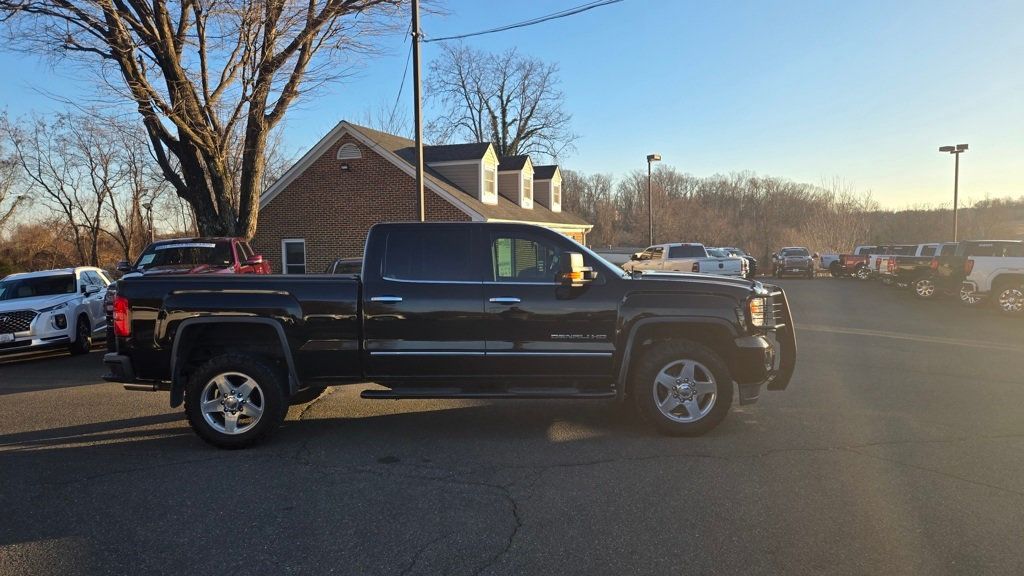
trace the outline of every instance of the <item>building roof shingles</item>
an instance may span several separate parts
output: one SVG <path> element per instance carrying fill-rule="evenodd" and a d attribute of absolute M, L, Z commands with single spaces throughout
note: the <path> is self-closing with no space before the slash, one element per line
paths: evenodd
<path fill-rule="evenodd" d="M 425 165 L 424 175 L 429 181 L 456 197 L 471 209 L 488 219 L 529 222 L 575 226 L 591 226 L 588 222 L 577 216 L 567 212 L 555 212 L 535 203 L 533 209 L 526 209 L 499 195 L 497 205 L 485 204 L 473 196 L 463 191 L 430 167 Z M 356 130 L 382 147 L 394 153 L 411 165 L 415 165 L 415 143 L 409 139 L 389 134 L 354 124 L 349 124 Z M 425 163 L 431 149 L 441 149 L 450 148 L 454 150 L 445 153 L 453 156 L 457 154 L 461 157 L 449 157 L 448 161 L 474 159 L 482 158 L 487 148 L 487 143 L 439 146 L 424 146 Z M 518 156 L 510 158 L 524 158 L 518 169 L 525 165 L 526 156 Z M 505 170 L 505 161 L 503 157 L 500 170 Z M 480 151 L 478 156 L 473 157 L 478 147 Z"/>

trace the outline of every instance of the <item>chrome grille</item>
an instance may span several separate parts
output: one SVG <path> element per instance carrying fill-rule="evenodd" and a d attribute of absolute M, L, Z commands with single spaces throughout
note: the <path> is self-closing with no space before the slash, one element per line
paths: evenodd
<path fill-rule="evenodd" d="M 29 310 L 6 312 L 0 312 L 0 333 L 12 333 L 28 331 L 32 322 L 37 315 L 37 312 Z"/>

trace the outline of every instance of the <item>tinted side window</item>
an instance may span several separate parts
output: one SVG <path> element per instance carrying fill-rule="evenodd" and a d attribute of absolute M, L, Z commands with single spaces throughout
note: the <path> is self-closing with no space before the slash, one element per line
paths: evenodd
<path fill-rule="evenodd" d="M 678 258 L 684 258 L 703 257 L 705 256 L 704 251 L 700 246 L 669 246 L 669 258 L 673 259 Z"/>
<path fill-rule="evenodd" d="M 467 227 L 448 227 L 440 228 L 416 227 L 416 229 L 401 229 L 392 231 L 388 234 L 382 274 L 387 278 L 402 280 L 463 281 L 475 281 L 471 253 L 471 230 Z"/>
<path fill-rule="evenodd" d="M 935 255 L 935 247 L 933 246 L 925 246 L 923 247 L 922 248 L 921 255 L 926 257 Z"/>
<path fill-rule="evenodd" d="M 940 256 L 955 255 L 957 248 L 957 244 L 947 244 L 949 245 L 944 245 L 941 249 Z"/>
<path fill-rule="evenodd" d="M 655 260 L 659 260 L 663 258 L 664 247 L 654 247 L 651 252 L 651 259 Z"/>
<path fill-rule="evenodd" d="M 555 282 L 559 269 L 559 248 L 547 239 L 534 236 L 509 233 L 497 233 L 492 235 L 490 246 L 493 280 L 500 282 Z"/>

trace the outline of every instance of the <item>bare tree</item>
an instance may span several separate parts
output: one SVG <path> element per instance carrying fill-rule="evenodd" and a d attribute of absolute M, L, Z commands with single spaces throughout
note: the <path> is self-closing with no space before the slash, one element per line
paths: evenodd
<path fill-rule="evenodd" d="M 444 142 L 459 139 L 493 143 L 499 156 L 535 154 L 557 159 L 572 148 L 577 136 L 571 130 L 571 116 L 564 108 L 564 94 L 559 90 L 558 65 L 522 55 L 513 49 L 497 55 L 459 45 L 445 45 L 441 56 L 431 64 L 426 89 L 427 97 L 438 103 L 442 111 L 440 116 L 427 124 L 426 131 L 431 141 Z"/>
<path fill-rule="evenodd" d="M 178 195 L 192 205 L 201 233 L 251 236 L 256 229 L 269 136 L 301 93 L 338 77 L 345 69 L 343 56 L 369 47 L 364 40 L 381 26 L 406 0 L 160 0 L 0 0 L 0 19 L 6 23 L 10 45 L 59 58 L 72 57 L 100 69 L 102 78 L 119 77 L 112 84 L 137 110 L 161 170 Z"/>
<path fill-rule="evenodd" d="M 22 193 L 17 187 L 19 176 L 19 168 L 16 160 L 12 157 L 8 157 L 4 152 L 4 148 L 0 145 L 0 234 L 2 234 L 7 224 L 28 198 L 28 196 Z"/>

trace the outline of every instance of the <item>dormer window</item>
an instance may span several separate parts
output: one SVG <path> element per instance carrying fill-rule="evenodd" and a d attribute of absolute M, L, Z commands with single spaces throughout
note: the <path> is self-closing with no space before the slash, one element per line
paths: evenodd
<path fill-rule="evenodd" d="M 551 209 L 554 211 L 560 211 L 561 197 L 561 181 L 556 181 L 552 183 L 552 204 Z"/>
<path fill-rule="evenodd" d="M 486 204 L 497 204 L 497 165 L 495 164 L 484 162 L 483 167 L 483 184 L 482 188 L 481 201 Z"/>
<path fill-rule="evenodd" d="M 532 208 L 533 202 L 533 178 L 531 174 L 524 172 L 522 180 L 522 202 L 521 204 L 523 208 Z"/>

